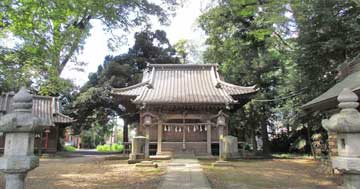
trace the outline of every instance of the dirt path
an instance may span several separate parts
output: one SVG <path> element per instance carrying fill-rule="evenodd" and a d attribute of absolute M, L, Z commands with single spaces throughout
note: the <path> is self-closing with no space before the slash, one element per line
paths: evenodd
<path fill-rule="evenodd" d="M 231 189 L 235 188 L 248 189 L 271 189 L 275 188 L 280 189 L 336 189 L 339 183 L 339 179 L 333 176 L 328 176 L 319 171 L 319 162 L 306 159 L 276 159 L 272 160 L 241 160 L 234 163 L 235 167 L 229 168 L 212 168 L 209 161 L 202 161 L 203 168 L 214 189 Z"/>
<path fill-rule="evenodd" d="M 129 165 L 125 160 L 105 160 L 103 156 L 86 156 L 82 157 L 60 158 L 42 159 L 39 167 L 29 173 L 26 182 L 27 189 L 62 189 L 77 188 L 96 189 L 105 188 L 128 189 L 135 189 L 139 188 L 154 189 L 159 185 L 161 176 L 165 173 L 165 167 L 160 165 L 160 169 L 150 168 L 137 168 L 133 165 Z M 4 178 L 2 174 L 0 174 L 0 188 L 4 188 Z"/>

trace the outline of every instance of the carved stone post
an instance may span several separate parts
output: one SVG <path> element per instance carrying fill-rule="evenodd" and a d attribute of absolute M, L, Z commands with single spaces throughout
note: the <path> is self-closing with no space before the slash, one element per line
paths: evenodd
<path fill-rule="evenodd" d="M 29 171 L 39 166 L 39 158 L 33 154 L 34 148 L 34 133 L 38 131 L 42 131 L 46 123 L 39 118 L 32 115 L 32 97 L 25 88 L 21 88 L 19 92 L 14 97 L 14 112 L 13 112 L 2 117 L 0 121 L 0 132 L 5 133 L 5 145 L 4 156 L 0 160 L 0 170 L 5 173 L 6 185 L 6 189 L 21 189 L 25 188 L 25 179 L 28 171 Z"/>
<path fill-rule="evenodd" d="M 222 160 L 223 160 L 223 142 L 224 132 L 224 128 L 226 124 L 226 120 L 224 119 L 226 119 L 224 115 L 219 115 L 219 117 L 217 119 L 217 124 L 219 135 L 219 159 Z"/>
<path fill-rule="evenodd" d="M 333 167 L 340 170 L 344 172 L 344 187 L 347 189 L 355 189 L 360 188 L 360 121 L 360 112 L 356 109 L 359 105 L 358 100 L 358 96 L 349 89 L 345 88 L 338 97 L 339 104 L 340 112 L 332 116 L 330 119 L 322 121 L 323 127 L 330 132 L 336 132 L 337 136 L 338 156 L 332 158 L 332 163 Z"/>

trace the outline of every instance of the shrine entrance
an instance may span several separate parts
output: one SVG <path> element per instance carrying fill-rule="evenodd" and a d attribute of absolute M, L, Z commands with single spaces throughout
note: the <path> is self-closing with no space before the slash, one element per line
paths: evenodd
<path fill-rule="evenodd" d="M 206 151 L 207 141 L 207 131 L 211 124 L 212 123 L 204 123 L 199 120 L 189 120 L 191 119 L 185 120 L 169 120 L 165 123 L 162 124 L 163 129 L 162 130 L 162 136 L 161 147 L 160 151 L 168 151 L 185 152 L 208 153 L 212 153 Z"/>

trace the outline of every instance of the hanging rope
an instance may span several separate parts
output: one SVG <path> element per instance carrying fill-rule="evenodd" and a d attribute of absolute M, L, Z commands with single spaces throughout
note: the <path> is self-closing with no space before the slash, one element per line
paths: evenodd
<path fill-rule="evenodd" d="M 250 101 L 259 102 L 270 102 L 277 101 L 286 100 L 286 99 L 301 95 L 302 94 L 306 91 L 303 91 L 307 88 L 303 88 L 301 91 L 294 94 L 293 94 L 286 96 L 273 99 L 262 99 L 256 100 L 258 99 L 253 99 Z"/>

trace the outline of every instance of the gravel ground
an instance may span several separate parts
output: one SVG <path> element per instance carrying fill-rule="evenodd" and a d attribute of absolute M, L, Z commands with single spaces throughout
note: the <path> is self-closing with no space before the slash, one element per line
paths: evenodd
<path fill-rule="evenodd" d="M 151 168 L 137 168 L 133 165 L 127 164 L 126 160 L 106 160 L 100 156 L 93 156 L 89 157 L 58 158 L 42 159 L 39 167 L 29 173 L 26 182 L 27 189 L 64 189 L 75 188 L 98 189 L 102 188 L 109 189 L 107 188 L 126 189 L 136 189 L 140 188 L 147 189 L 155 189 L 160 182 L 160 178 L 165 172 L 165 167 L 160 165 L 159 169 Z M 0 173 L 0 189 L 4 188 L 4 176 Z"/>
<path fill-rule="evenodd" d="M 341 182 L 341 178 L 322 173 L 320 169 L 320 163 L 317 161 L 306 159 L 276 159 L 272 160 L 242 160 L 233 162 L 234 166 L 229 168 L 221 167 L 217 167 L 213 168 L 210 164 L 214 161 L 201 161 L 206 175 L 210 181 L 214 189 L 233 189 L 237 188 L 248 189 L 321 189 L 336 189 Z"/>

